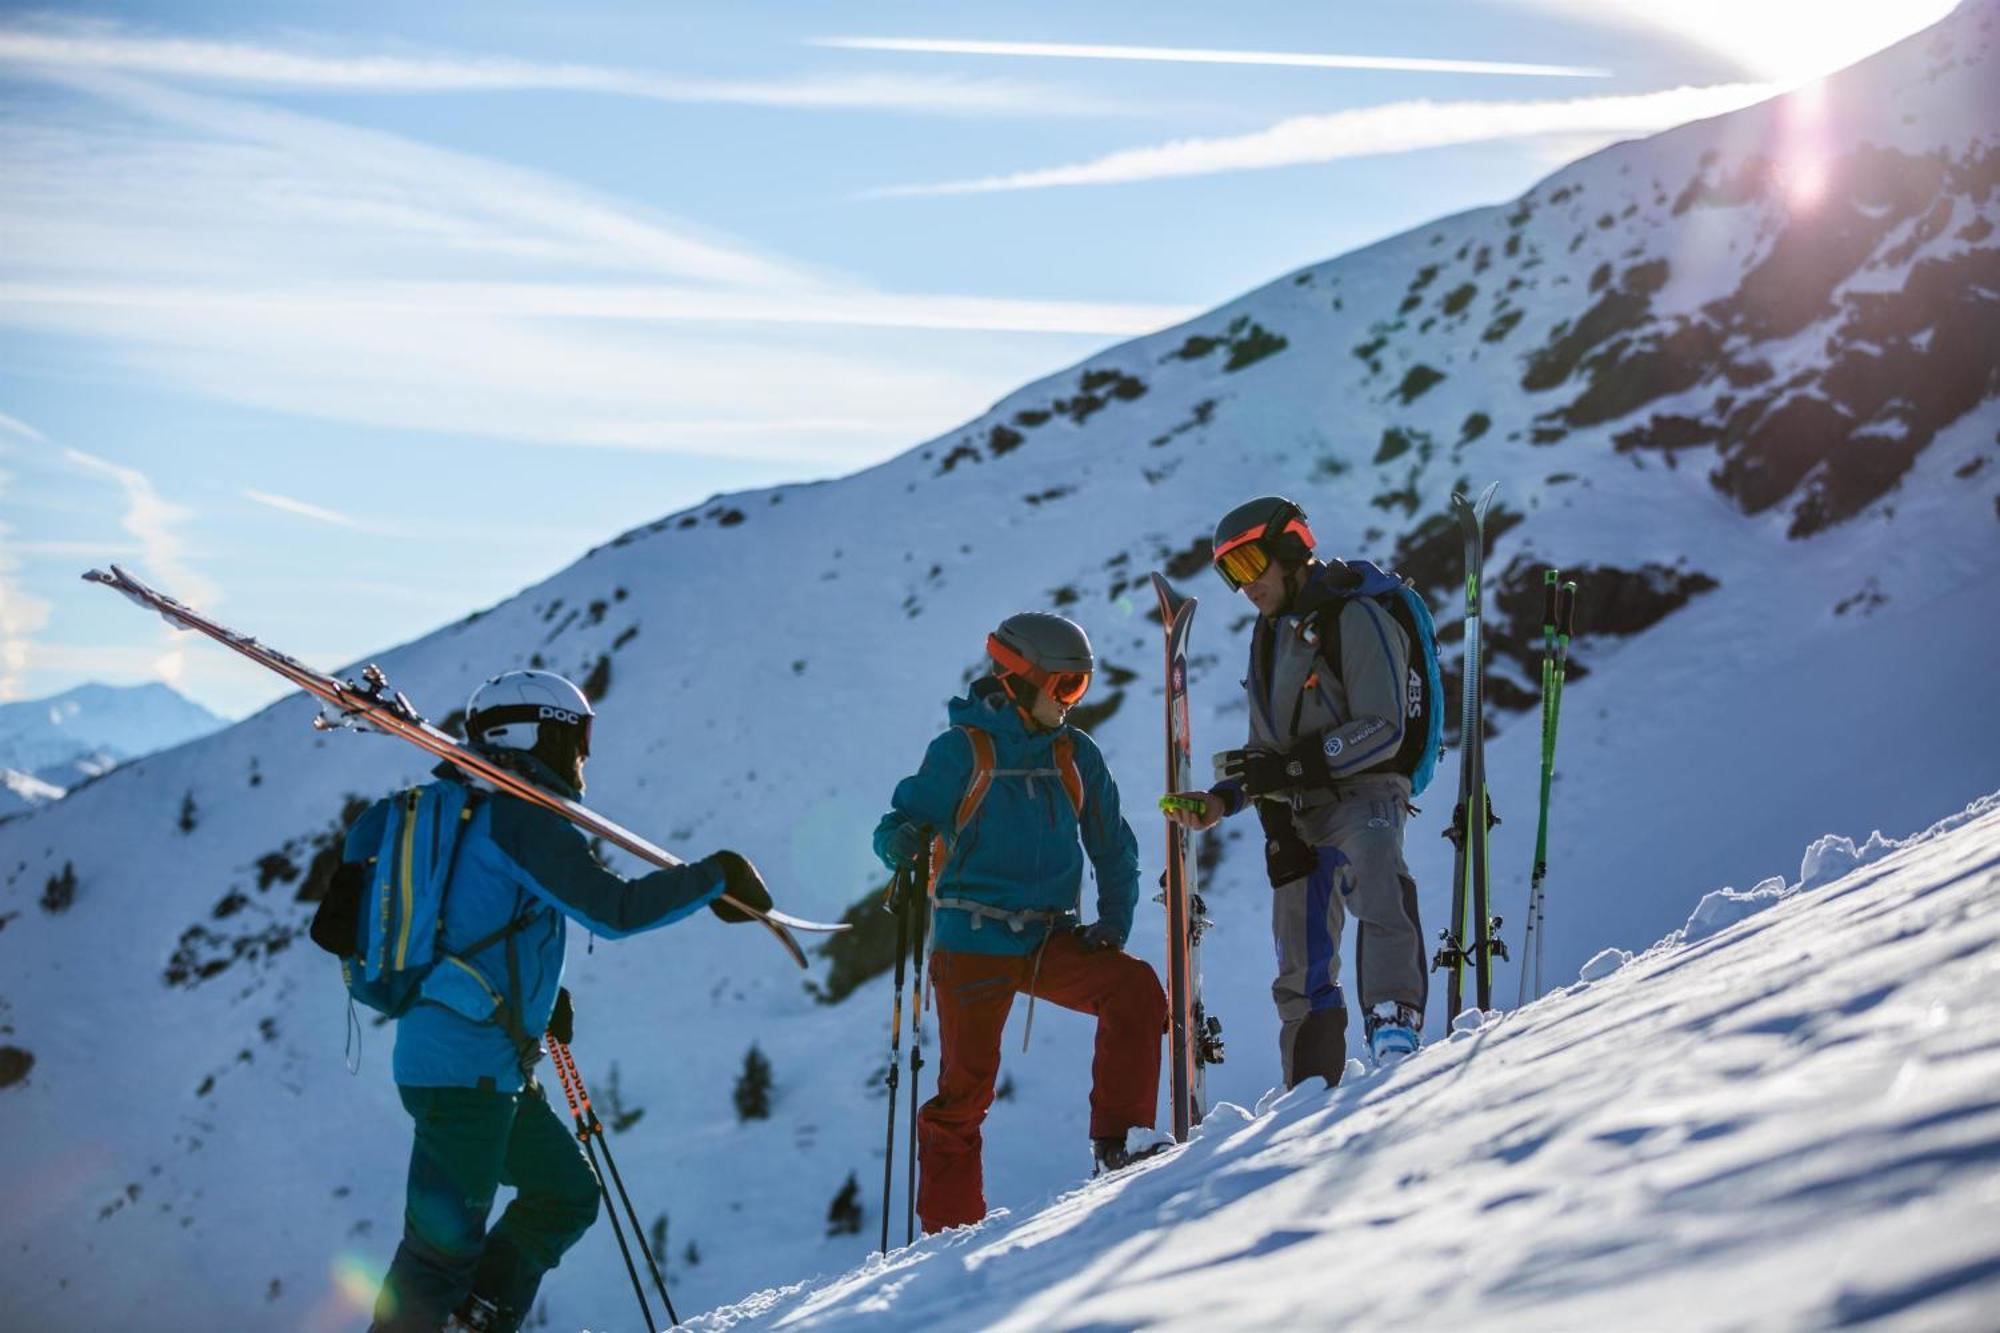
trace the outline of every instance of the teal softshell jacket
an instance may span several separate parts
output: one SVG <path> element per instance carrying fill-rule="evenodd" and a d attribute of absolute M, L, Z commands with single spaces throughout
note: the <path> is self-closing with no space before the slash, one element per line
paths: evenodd
<path fill-rule="evenodd" d="M 1096 876 L 1096 919 L 1112 928 L 1121 944 L 1129 937 L 1137 898 L 1138 862 L 1136 837 L 1120 813 L 1119 793 L 1100 752 L 1088 734 L 1072 727 L 1032 734 L 1003 689 L 989 677 L 947 706 L 952 728 L 931 741 L 918 772 L 900 781 L 873 838 L 877 855 L 890 863 L 889 849 L 901 828 L 933 828 L 949 838 L 973 768 L 972 747 L 957 726 L 975 726 L 993 738 L 996 776 L 976 815 L 950 847 L 936 895 L 979 902 L 1005 911 L 1054 910 L 1065 915 L 1052 926 L 1059 931 L 1077 927 L 1086 854 Z M 1051 925 L 1037 921 L 1016 932 L 1001 922 L 942 907 L 933 916 L 933 936 L 936 949 L 987 954 L 1028 954 L 1039 946 Z M 1053 742 L 1063 732 L 1071 736 L 1085 797 L 1080 821 L 1054 769 Z M 1005 770 L 1049 770 L 1040 776 L 1006 775 Z"/>

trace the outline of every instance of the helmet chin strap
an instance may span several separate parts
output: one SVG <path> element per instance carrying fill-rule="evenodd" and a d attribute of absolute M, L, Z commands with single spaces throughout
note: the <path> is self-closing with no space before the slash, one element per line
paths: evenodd
<path fill-rule="evenodd" d="M 1296 604 L 1302 591 L 1311 566 L 1316 562 L 1309 558 L 1305 562 L 1298 565 L 1284 568 L 1284 586 L 1286 594 L 1285 602 L 1280 611 L 1281 615 L 1289 613 Z"/>

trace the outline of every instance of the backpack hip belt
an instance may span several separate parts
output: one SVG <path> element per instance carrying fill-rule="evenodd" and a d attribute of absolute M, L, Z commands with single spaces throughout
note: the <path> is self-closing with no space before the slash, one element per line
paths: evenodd
<path fill-rule="evenodd" d="M 994 920 L 1006 926 L 1015 934 L 1022 934 L 1028 926 L 1036 922 L 1042 922 L 1051 926 L 1073 914 L 1069 909 L 1023 909 L 1011 911 L 969 899 L 937 897 L 933 900 L 935 908 L 944 908 L 966 912 L 973 918 L 972 929 L 977 932 L 986 920 Z"/>

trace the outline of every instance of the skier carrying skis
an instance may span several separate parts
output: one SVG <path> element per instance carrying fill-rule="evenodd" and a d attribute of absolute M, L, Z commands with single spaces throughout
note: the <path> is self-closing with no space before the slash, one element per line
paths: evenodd
<path fill-rule="evenodd" d="M 918 772 L 900 782 L 873 838 L 877 855 L 893 871 L 917 859 L 926 827 L 941 835 L 946 851 L 934 859 L 932 972 L 941 1048 L 938 1092 L 920 1109 L 917 1130 L 922 1175 L 917 1206 L 926 1233 L 977 1222 L 984 1216 L 981 1126 L 994 1097 L 1003 1027 L 1017 992 L 1037 998 L 1097 1017 L 1089 1132 L 1098 1171 L 1119 1169 L 1138 1153 L 1127 1131 L 1151 1131 L 1156 1118 L 1166 996 L 1151 965 L 1124 952 L 1137 897 L 1137 840 L 1120 813 L 1119 793 L 1093 740 L 1064 721 L 1088 690 L 1095 661 L 1084 629 L 1059 615 L 1031 612 L 1009 616 L 986 641 L 995 670 L 949 704 L 950 728 L 930 743 Z M 1097 877 L 1097 919 L 1086 927 L 1078 917 L 1085 852 Z"/>
<path fill-rule="evenodd" d="M 1345 1068 L 1347 1009 L 1339 978 L 1339 945 L 1346 914 L 1359 918 L 1355 954 L 1367 1038 L 1377 1061 L 1395 1060 L 1417 1048 L 1429 980 L 1414 883 L 1403 858 L 1403 832 L 1413 785 L 1398 764 L 1422 701 L 1424 673 L 1408 634 L 1376 599 L 1401 587 L 1401 582 L 1367 562 L 1321 564 L 1304 512 L 1284 497 L 1265 495 L 1232 509 L 1214 529 L 1212 563 L 1226 584 L 1246 595 L 1258 612 L 1249 653 L 1249 744 L 1215 756 L 1218 783 L 1206 792 L 1177 793 L 1191 808 L 1167 810 L 1170 819 L 1203 831 L 1254 802 L 1264 825 L 1279 972 L 1272 989 L 1281 1021 L 1280 1052 L 1287 1087 L 1315 1075 L 1337 1085 Z"/>
<path fill-rule="evenodd" d="M 628 880 L 600 865 L 582 834 L 566 819 L 512 795 L 479 791 L 473 780 L 447 763 L 436 770 L 436 783 L 470 788 L 445 872 L 450 877 L 438 924 L 453 955 L 445 960 L 500 1000 L 490 1021 L 477 1022 L 432 999 L 419 1001 L 398 1019 L 393 1066 L 401 1100 L 414 1122 L 404 1233 L 377 1300 L 373 1333 L 438 1330 L 456 1313 L 455 1328 L 517 1330 L 547 1272 L 595 1219 L 600 1192 L 580 1145 L 549 1105 L 533 1074 L 544 1029 L 566 1044 L 571 1020 L 567 990 L 561 990 L 567 916 L 607 939 L 674 923 L 704 904 L 727 922 L 753 919 L 716 899 L 725 891 L 749 906 L 766 909 L 772 901 L 755 867 L 736 852 L 720 851 L 701 861 Z M 572 801 L 581 796 L 594 713 L 587 699 L 572 682 L 546 671 L 510 671 L 487 680 L 470 698 L 464 727 L 470 744 L 495 761 Z M 421 855 L 415 835 L 385 849 L 395 797 L 372 806 L 347 832 L 341 874 L 362 877 L 382 854 Z M 490 1231 L 486 1220 L 501 1183 L 518 1192 Z"/>

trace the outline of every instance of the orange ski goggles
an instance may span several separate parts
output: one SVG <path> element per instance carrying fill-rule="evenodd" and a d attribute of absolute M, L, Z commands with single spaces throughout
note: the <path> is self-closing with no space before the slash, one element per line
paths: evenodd
<path fill-rule="evenodd" d="M 1240 534 L 1216 549 L 1211 557 L 1218 573 L 1232 590 L 1238 590 L 1262 575 L 1271 563 L 1271 557 L 1263 542 L 1269 528 L 1261 526 Z M 1294 518 L 1285 524 L 1281 532 L 1297 533 L 1309 551 L 1315 543 L 1311 531 L 1302 519 Z"/>
<path fill-rule="evenodd" d="M 994 635 L 989 635 L 985 644 L 988 654 L 1006 673 L 1022 677 L 1046 691 L 1056 700 L 1066 706 L 1073 706 L 1084 697 L 1090 686 L 1092 672 L 1047 672 L 1011 650 Z"/>

